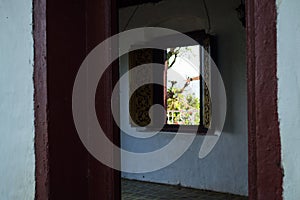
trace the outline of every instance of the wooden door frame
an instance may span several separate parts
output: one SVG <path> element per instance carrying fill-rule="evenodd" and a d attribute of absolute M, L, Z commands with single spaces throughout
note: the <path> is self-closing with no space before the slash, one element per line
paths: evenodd
<path fill-rule="evenodd" d="M 116 33 L 118 26 L 117 0 L 67 0 L 63 1 L 57 0 L 33 0 L 33 16 L 34 28 L 33 32 L 34 42 L 34 80 L 35 136 L 35 155 L 36 163 L 35 168 L 36 183 L 35 199 L 112 199 L 116 200 L 120 199 L 120 172 L 114 170 L 101 164 L 88 153 L 78 137 L 72 117 L 72 90 L 75 77 L 81 63 L 90 50 L 105 39 Z M 120 136 L 118 127 L 114 124 L 110 108 L 110 98 L 104 98 L 100 101 L 106 106 L 96 106 L 97 113 L 103 113 L 98 116 L 101 122 L 105 122 L 101 126 L 106 132 L 108 137 L 118 145 Z M 96 96 L 101 94 L 105 97 L 109 97 L 114 85 L 118 79 L 118 69 L 116 65 L 106 71 L 100 81 Z"/>
<path fill-rule="evenodd" d="M 46 37 L 46 0 L 33 0 L 33 21 L 34 27 L 33 31 L 34 43 L 34 76 L 33 74 L 34 82 L 34 102 L 35 124 L 35 185 L 36 183 L 35 192 L 35 199 L 49 199 L 49 178 L 48 147 L 48 118 L 47 114 L 48 110 L 47 105 L 48 100 L 47 99 L 48 96 L 47 91 L 47 51 L 46 44 L 47 46 Z"/>
<path fill-rule="evenodd" d="M 247 64 L 248 98 L 248 142 L 249 146 L 248 155 L 249 162 L 248 166 L 249 176 L 249 200 L 257 200 L 274 199 L 282 200 L 282 187 L 283 171 L 281 165 L 281 151 L 279 127 L 277 108 L 277 49 L 276 42 L 277 38 L 276 29 L 276 21 L 277 17 L 275 0 L 246 0 L 247 26 Z M 48 34 L 54 34 L 54 32 L 48 32 L 47 26 L 52 23 L 51 12 L 55 11 L 47 8 L 47 0 L 33 0 L 33 4 L 34 8 L 33 12 L 34 28 L 33 34 L 34 40 L 34 81 L 35 137 L 36 177 L 36 199 L 50 199 L 52 190 L 55 191 L 55 185 L 51 184 L 51 179 L 54 173 L 59 173 L 58 168 L 52 168 L 49 149 L 56 140 L 48 140 L 52 136 L 49 127 L 49 112 L 53 109 L 49 105 L 49 84 L 52 84 L 49 78 L 48 70 L 49 64 L 48 58 L 55 55 L 48 55 Z M 92 160 L 88 155 L 86 155 L 89 164 L 81 166 L 89 175 L 88 181 L 83 183 L 89 186 L 83 185 L 82 190 L 87 188 L 86 199 L 95 199 L 102 196 L 102 199 L 120 199 L 120 173 L 105 168 Z M 116 1 L 103 0 L 99 1 L 94 0 L 90 0 L 91 4 L 81 11 L 93 19 L 90 24 L 86 24 L 87 29 L 94 30 L 101 35 L 85 34 L 88 39 L 86 48 L 88 49 L 110 35 L 117 32 L 113 25 L 117 21 L 116 16 L 117 10 Z M 117 143 L 119 142 L 119 136 L 118 129 L 112 121 L 108 120 L 110 124 L 112 136 Z M 104 182 L 94 178 L 101 176 L 100 170 L 105 170 L 109 174 Z M 113 70 L 106 75 L 108 80 L 112 77 L 115 81 L 118 76 L 118 70 Z M 104 85 L 108 91 L 112 91 L 113 83 L 108 83 Z M 57 5 L 63 2 L 68 4 L 72 1 L 57 1 Z M 65 15 L 67 18 L 71 10 L 65 10 Z M 96 23 L 95 19 L 100 20 L 102 15 L 103 20 Z M 103 197 L 103 192 L 110 194 Z M 77 174 L 76 169 L 70 173 Z M 81 150 L 84 155 L 88 153 Z M 70 185 L 66 187 L 72 187 L 72 182 Z M 104 101 L 108 102 L 109 98 Z M 100 10 L 92 9 L 96 8 Z"/>
<path fill-rule="evenodd" d="M 247 61 L 248 101 L 248 176 L 249 200 L 265 200 L 267 199 L 282 200 L 282 187 L 283 171 L 281 165 L 281 149 L 280 138 L 277 103 L 277 30 L 276 25 L 277 19 L 276 0 L 246 0 L 247 26 Z"/>

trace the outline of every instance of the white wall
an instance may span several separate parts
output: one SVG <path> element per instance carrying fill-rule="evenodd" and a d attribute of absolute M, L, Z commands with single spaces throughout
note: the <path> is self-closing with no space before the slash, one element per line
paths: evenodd
<path fill-rule="evenodd" d="M 300 166 L 300 150 L 299 146 L 300 142 L 300 135 L 299 133 L 300 127 L 300 69 L 298 60 L 300 53 L 300 19 L 299 15 L 300 5 L 300 0 L 291 0 L 287 1 L 277 0 L 278 14 L 277 34 L 278 64 L 278 109 L 280 124 L 280 128 L 282 151 L 282 163 L 284 171 L 283 190 L 283 195 L 285 200 L 296 200 L 300 199 Z"/>
<path fill-rule="evenodd" d="M 197 157 L 204 136 L 197 136 L 195 141 L 185 154 L 178 160 L 166 168 L 150 173 L 138 174 L 122 173 L 122 176 L 127 178 L 161 183 L 178 184 L 189 187 L 232 193 L 236 194 L 247 195 L 248 191 L 248 170 L 247 111 L 246 60 L 245 31 L 237 17 L 235 9 L 239 4 L 240 0 L 209 0 L 207 2 L 211 20 L 212 28 L 211 33 L 217 36 L 219 48 L 218 51 L 218 65 L 222 72 L 227 94 L 228 109 L 225 127 L 219 141 L 211 153 L 205 158 L 201 160 Z M 149 4 L 141 6 L 127 28 L 128 29 L 136 27 L 149 26 L 157 26 L 169 28 L 184 32 L 207 28 L 207 21 L 201 1 L 193 0 L 166 0 L 155 5 Z M 170 133 L 162 133 L 150 139 L 137 139 L 121 133 L 121 144 L 124 149 L 130 150 L 136 152 L 147 152 L 161 147 L 170 141 L 174 135 Z M 123 30 L 128 18 L 133 11 L 135 7 L 131 7 L 120 10 L 120 30 Z M 128 119 L 126 113 L 129 106 L 121 104 L 121 111 L 123 125 L 128 127 Z M 121 86 L 121 102 L 128 102 L 128 86 Z M 121 58 L 120 70 L 122 74 L 128 69 L 126 56 Z M 142 165 L 150 163 L 138 163 Z"/>
<path fill-rule="evenodd" d="M 32 25 L 32 0 L 0 0 L 0 80 L 0 171 L 0 199 L 4 200 L 13 199 L 34 199 L 35 183 L 34 170 L 35 166 L 34 149 L 34 121 L 33 98 L 33 48 Z"/>

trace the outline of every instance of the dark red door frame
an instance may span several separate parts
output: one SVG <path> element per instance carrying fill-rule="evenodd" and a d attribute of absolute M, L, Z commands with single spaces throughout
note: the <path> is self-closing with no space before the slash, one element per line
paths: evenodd
<path fill-rule="evenodd" d="M 57 0 L 34 0 L 34 53 L 35 121 L 36 184 L 36 199 L 120 199 L 120 174 L 102 165 L 91 157 L 82 145 L 78 137 L 72 120 L 71 105 L 72 84 L 79 66 L 89 50 L 107 37 L 117 32 L 117 9 L 116 0 L 84 0 L 80 1 L 68 0 L 63 1 Z M 276 42 L 276 9 L 275 0 L 247 0 L 246 5 L 247 9 L 247 54 L 248 76 L 248 102 L 249 162 L 249 200 L 282 200 L 282 176 L 279 127 L 277 109 Z M 106 122 L 105 126 L 109 131 L 109 137 L 117 143 L 119 142 L 119 130 L 112 121 L 110 110 L 106 110 L 107 115 L 98 117 Z M 106 89 L 100 92 L 109 94 L 118 75 L 116 68 L 112 68 L 104 75 L 101 87 Z M 103 99 L 103 103 L 109 105 L 110 99 Z"/>
<path fill-rule="evenodd" d="M 75 77 L 80 65 L 90 50 L 106 38 L 117 33 L 118 21 L 118 10 L 115 0 L 33 0 L 34 10 L 34 45 L 35 61 L 34 65 L 35 109 L 35 134 L 36 170 L 36 199 L 116 199 L 120 199 L 120 173 L 113 170 L 101 164 L 90 156 L 77 135 L 72 116 L 72 90 Z M 113 88 L 114 83 L 118 78 L 118 69 L 117 65 L 106 72 L 99 83 L 101 86 L 97 94 L 102 94 L 101 103 L 106 106 L 98 106 L 98 111 L 105 108 L 104 114 L 98 116 L 107 134 L 115 143 L 119 143 L 119 130 L 113 122 L 109 108 L 110 100 L 109 96 Z"/>
<path fill-rule="evenodd" d="M 249 199 L 254 200 L 282 200 L 282 187 L 283 171 L 281 167 L 281 150 L 277 104 L 277 36 L 276 23 L 277 19 L 276 4 L 276 0 L 249 0 L 246 2 L 247 8 L 247 52 L 248 84 L 248 123 L 249 165 Z"/>
<path fill-rule="evenodd" d="M 36 161 L 35 165 L 36 187 L 35 199 L 48 199 L 49 195 L 49 183 L 48 140 L 48 128 L 47 105 L 48 100 L 47 87 L 47 69 L 46 58 L 47 54 L 46 43 L 46 0 L 34 0 L 33 7 L 34 10 L 33 15 L 33 20 L 34 28 L 33 32 L 34 36 L 34 99 L 35 121 L 35 157 Z"/>
<path fill-rule="evenodd" d="M 87 0 L 86 6 L 86 23 L 87 45 L 87 52 L 89 52 L 93 49 L 105 39 L 113 35 L 118 33 L 118 8 L 116 0 Z M 101 78 L 97 89 L 95 103 L 99 122 L 106 134 L 115 144 L 120 145 L 120 131 L 118 127 L 114 122 L 111 109 L 111 94 L 119 78 L 119 72 L 118 61 L 115 61 L 105 72 Z M 101 200 L 99 199 L 108 200 L 117 200 L 121 198 L 121 183 L 120 172 L 117 171 L 103 165 L 97 160 L 93 156 L 89 155 L 88 157 L 89 185 L 89 199 Z M 119 156 L 118 154 L 113 156 Z"/>

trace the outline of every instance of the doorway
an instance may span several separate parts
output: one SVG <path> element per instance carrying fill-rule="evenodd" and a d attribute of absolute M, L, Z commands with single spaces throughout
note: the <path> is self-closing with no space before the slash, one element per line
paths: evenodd
<path fill-rule="evenodd" d="M 88 3 L 84 1 L 40 1 L 34 0 L 34 9 L 33 16 L 35 26 L 34 30 L 35 54 L 34 73 L 35 95 L 35 113 L 36 191 L 36 199 L 57 199 L 61 198 L 86 199 L 120 199 L 118 173 L 108 169 L 91 159 L 76 135 L 76 131 L 72 122 L 71 111 L 69 107 L 71 100 L 70 96 L 72 85 L 77 69 L 71 66 L 79 66 L 87 53 L 86 50 L 91 48 L 105 38 L 117 32 L 116 24 L 118 11 L 116 1 L 93 1 Z M 248 187 L 249 199 L 282 199 L 282 177 L 279 130 L 278 126 L 277 103 L 276 54 L 276 10 L 275 1 L 263 0 L 246 1 L 247 63 L 248 142 L 249 146 L 248 150 L 249 182 Z M 111 77 L 117 77 L 118 71 L 107 73 L 108 80 L 104 87 L 111 91 L 110 83 Z M 135 1 L 123 1 L 118 5 L 136 5 Z M 119 131 L 113 132 L 113 122 L 109 128 L 111 134 L 119 135 Z M 89 38 L 90 44 L 88 49 L 86 43 L 86 38 Z"/>
<path fill-rule="evenodd" d="M 195 140 L 183 156 L 170 165 L 160 170 L 146 173 L 131 173 L 121 172 L 121 178 L 149 183 L 165 184 L 197 189 L 202 189 L 239 195 L 248 196 L 248 152 L 247 129 L 248 125 L 247 116 L 247 76 L 246 53 L 246 33 L 245 22 L 238 8 L 244 10 L 246 6 L 239 1 L 221 1 L 217 0 L 203 1 L 163 1 L 156 4 L 149 3 L 130 6 L 119 9 L 119 30 L 124 30 L 148 26 L 153 26 L 174 29 L 191 37 L 199 43 L 201 47 L 188 45 L 176 46 L 176 41 L 165 49 L 165 59 L 160 60 L 159 52 L 144 49 L 130 53 L 119 58 L 120 77 L 138 65 L 154 62 L 163 64 L 167 62 L 168 64 L 164 78 L 167 92 L 161 93 L 155 89 L 147 88 L 139 90 L 135 96 L 128 96 L 133 80 L 121 86 L 120 108 L 128 108 L 127 102 L 130 102 L 130 113 L 124 111 L 120 116 L 123 123 L 121 127 L 121 147 L 129 151 L 143 153 L 156 150 L 167 144 L 173 139 L 175 134 L 181 134 L 188 133 L 191 126 L 199 126 L 202 131 L 198 131 Z M 208 52 L 221 73 L 227 94 L 227 112 L 225 126 L 218 142 L 213 150 L 203 159 L 198 158 L 199 150 L 205 137 L 205 129 L 209 128 L 209 124 L 206 120 L 209 116 L 209 107 L 206 103 L 205 89 L 199 77 L 200 70 L 206 70 L 207 65 L 204 51 Z M 146 116 L 147 110 L 157 98 L 161 98 L 162 106 L 165 101 L 169 109 L 166 117 L 167 121 L 160 133 L 150 138 L 145 139 L 131 137 L 147 133 L 152 134 L 151 130 L 141 130 L 132 124 L 128 116 L 138 116 L 138 119 L 131 119 L 138 123 L 142 119 L 147 120 Z M 185 114 L 193 115 L 194 109 L 199 115 L 199 120 L 186 118 Z M 147 99 L 148 106 L 142 100 L 143 107 L 136 105 L 131 105 L 131 102 L 138 104 L 141 102 L 137 99 Z M 181 133 L 176 133 L 176 125 L 184 128 Z M 150 163 L 136 163 L 141 166 L 152 164 Z M 152 74 L 150 71 L 142 75 L 142 77 Z M 123 130 L 128 131 L 130 135 L 126 134 Z M 164 100 L 164 93 L 168 98 Z M 206 76 L 211 76 L 208 71 Z M 211 84 L 214 84 L 210 77 Z"/>

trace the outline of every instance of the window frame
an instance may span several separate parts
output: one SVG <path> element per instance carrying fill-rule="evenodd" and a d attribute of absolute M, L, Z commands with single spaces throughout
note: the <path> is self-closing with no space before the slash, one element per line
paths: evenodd
<path fill-rule="evenodd" d="M 130 105 L 129 112 L 131 116 L 130 123 L 131 123 L 131 127 L 136 128 L 139 126 L 144 127 L 146 127 L 137 131 L 144 132 L 154 131 L 169 132 L 178 132 L 179 128 L 182 133 L 194 133 L 202 135 L 206 135 L 208 130 L 203 124 L 203 108 L 203 100 L 204 82 L 201 76 L 200 85 L 200 125 L 185 125 L 167 124 L 167 117 L 157 117 L 153 118 L 154 121 L 149 124 L 145 126 L 143 122 L 139 125 L 139 121 L 135 121 L 133 114 L 139 111 L 138 110 L 132 109 L 132 105 L 130 101 Z M 166 50 L 154 49 L 150 49 L 152 52 L 152 63 L 159 63 L 165 65 L 165 67 L 162 71 L 163 75 L 162 76 L 164 83 L 164 87 L 157 85 L 153 85 L 152 90 L 152 96 L 150 100 L 152 103 L 152 105 L 157 104 L 163 105 L 167 112 L 167 79 L 166 75 L 167 71 L 167 68 L 165 64 L 166 58 Z M 210 44 L 211 56 L 216 64 L 216 40 L 214 36 L 206 34 L 205 30 L 199 30 L 195 31 L 184 33 L 184 34 L 190 37 L 199 43 L 203 47 L 205 39 L 209 38 Z M 129 70 L 133 68 L 142 63 L 144 63 L 139 60 L 135 60 L 138 56 L 134 54 L 141 54 L 137 53 L 129 52 L 133 54 L 133 63 L 129 53 Z M 161 37 L 154 40 L 161 41 L 166 41 L 173 42 L 172 37 L 176 38 L 176 35 L 170 35 L 172 36 Z M 171 44 L 166 45 L 166 49 L 169 48 L 180 47 L 179 45 L 175 45 Z M 156 125 L 161 124 L 161 120 L 165 120 L 163 127 Z M 189 46 L 189 44 L 184 45 L 180 45 L 181 46 Z M 141 49 L 137 51 L 143 51 L 146 49 Z M 148 64 L 148 61 L 144 62 Z M 132 95 L 130 99 L 131 102 Z"/>
<path fill-rule="evenodd" d="M 161 130 L 163 132 L 178 132 L 180 126 L 181 127 L 180 129 L 182 133 L 195 133 L 195 132 L 200 135 L 206 135 L 209 128 L 206 128 L 203 123 L 204 116 L 203 115 L 203 98 L 204 82 L 202 78 L 202 76 L 200 76 L 200 124 L 198 125 L 185 125 L 167 124 L 167 120 L 166 118 L 165 124 Z M 208 38 L 209 38 L 210 42 L 210 48 L 211 50 L 210 55 L 212 59 L 213 59 L 215 63 L 217 62 L 216 49 L 217 51 L 216 43 L 216 39 L 213 35 L 206 34 L 204 30 L 199 30 L 195 31 L 184 33 L 184 34 L 190 37 L 199 43 L 199 45 L 203 46 L 204 44 L 204 40 Z M 166 112 L 167 110 L 167 86 L 166 88 L 167 83 L 165 81 L 163 104 L 161 105 L 164 105 Z M 165 67 L 164 77 L 165 75 L 165 80 L 167 80 L 167 70 Z M 156 92 L 155 90 L 154 93 Z"/>

